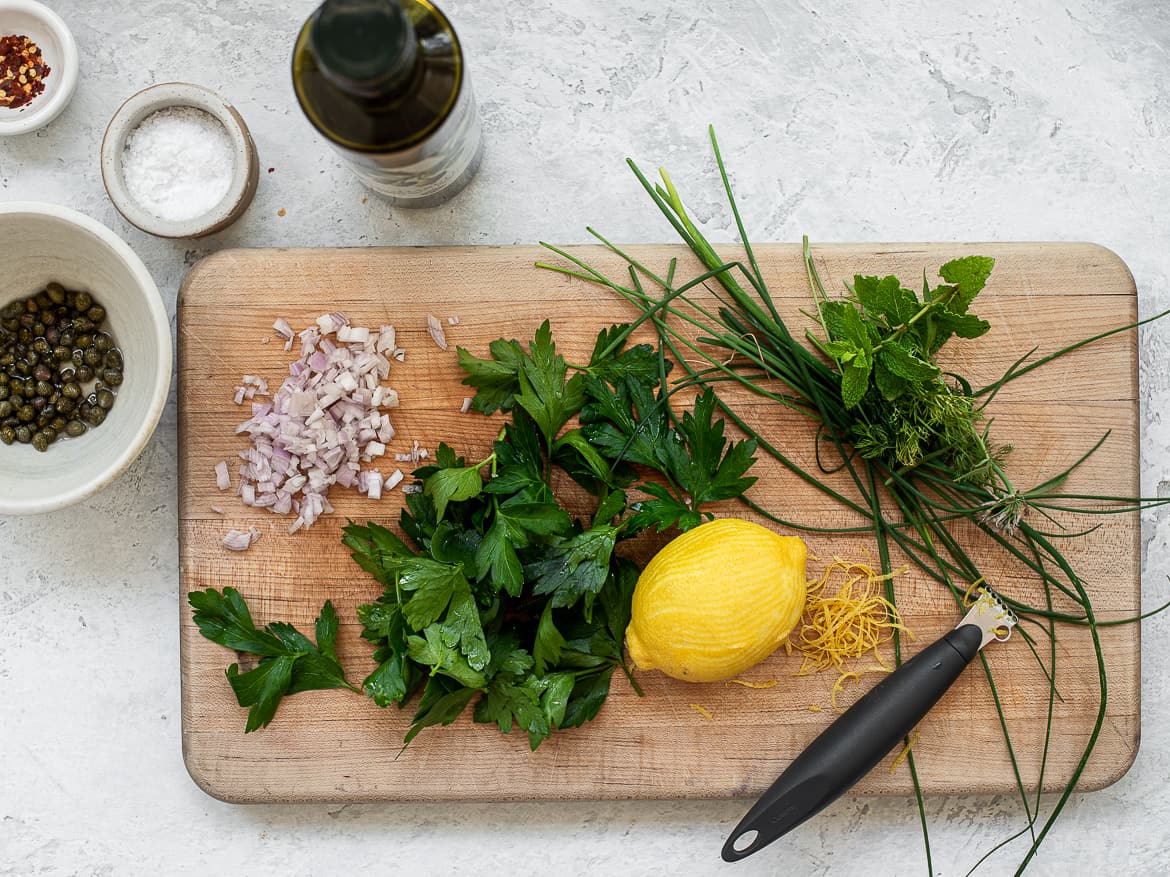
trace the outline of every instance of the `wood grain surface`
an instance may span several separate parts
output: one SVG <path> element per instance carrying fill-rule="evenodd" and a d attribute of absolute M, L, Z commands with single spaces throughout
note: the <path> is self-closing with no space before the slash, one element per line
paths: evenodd
<path fill-rule="evenodd" d="M 619 672 L 597 721 L 554 737 L 531 754 L 525 738 L 462 718 L 449 728 L 428 729 L 400 754 L 412 709 L 381 709 L 349 691 L 312 692 L 285 699 L 271 727 L 250 735 L 222 671 L 238 656 L 200 637 L 185 603 L 189 590 L 234 585 L 248 599 L 258 623 L 285 619 L 307 630 L 325 598 L 332 598 L 342 618 L 339 653 L 351 679 L 358 680 L 373 667 L 353 609 L 377 596 L 380 588 L 350 560 L 338 537 L 347 517 L 395 526 L 403 497 L 396 490 L 377 503 L 335 487 L 329 498 L 337 510 L 309 530 L 288 536 L 289 519 L 245 507 L 233 491 L 218 492 L 212 467 L 225 459 L 233 472 L 245 440 L 233 432 L 248 412 L 231 401 L 243 373 L 265 376 L 275 390 L 290 358 L 269 327 L 281 315 L 299 331 L 325 311 L 342 310 L 358 325 L 394 324 L 407 355 L 388 380 L 401 396 L 390 453 L 446 442 L 473 460 L 487 451 L 500 423 L 458 410 L 469 389 L 461 385 L 454 344 L 481 355 L 498 335 L 527 340 L 545 317 L 569 361 L 586 359 L 599 327 L 632 319 L 630 307 L 604 289 L 533 267 L 547 252 L 535 247 L 230 250 L 206 259 L 190 270 L 179 299 L 181 658 L 184 757 L 194 780 L 211 795 L 235 802 L 751 797 L 761 792 L 834 715 L 829 696 L 836 674 L 795 676 L 800 657 L 780 651 L 743 678 L 778 683 L 770 688 L 685 684 L 652 672 L 638 674 L 646 696 L 639 699 Z M 982 340 L 951 342 L 945 362 L 980 386 L 1037 344 L 1041 354 L 1136 318 L 1136 292 L 1128 268 L 1109 250 L 1086 244 L 823 245 L 816 262 L 830 291 L 854 273 L 897 274 L 908 284 L 952 258 L 978 252 L 998 259 L 991 281 L 973 309 L 993 326 Z M 995 438 L 1015 446 L 1007 472 L 1025 487 L 1069 465 L 1110 430 L 1104 446 L 1066 484 L 1070 492 L 1133 496 L 1138 492 L 1136 336 L 1128 331 L 1076 352 L 1009 385 L 990 405 Z M 931 793 L 1014 792 L 1016 783 L 987 680 L 976 664 L 920 725 L 915 750 L 921 783 Z M 1125 624 L 1101 629 L 1110 682 L 1106 721 L 1080 787 L 1100 789 L 1127 771 L 1140 741 L 1139 627 Z M 1059 693 L 1043 782 L 1050 790 L 1066 783 L 1087 742 L 1100 701 L 1096 664 L 1087 631 L 1065 626 L 1057 640 Z M 1139 608 L 1139 529 L 1136 515 L 1097 518 L 1099 530 L 1062 544 L 1105 620 L 1132 616 Z M 1036 785 L 1045 741 L 1047 683 L 1026 643 L 1019 637 L 987 650 L 1023 781 Z M 850 514 L 762 455 L 754 498 L 790 518 L 821 526 L 856 525 Z M 905 648 L 909 655 L 958 621 L 951 596 L 920 573 L 908 572 L 896 579 L 899 606 L 916 639 Z M 768 245 L 757 250 L 763 272 L 795 334 L 810 300 L 798 246 Z M 745 419 L 803 466 L 815 467 L 810 424 L 755 398 L 744 398 Z M 993 549 L 984 535 L 965 528 L 959 534 L 996 588 L 1031 603 L 1043 599 L 1034 579 Z M 834 556 L 876 558 L 872 538 L 809 535 L 810 577 Z M 891 771 L 892 755 L 856 787 L 856 793 L 903 794 L 912 789 L 905 763 Z M 700 273 L 680 246 L 644 245 L 630 250 L 653 267 L 679 256 L 679 278 Z M 228 529 L 253 526 L 264 536 L 244 554 L 229 553 L 219 542 Z M 426 335 L 426 315 L 461 318 L 446 330 L 453 349 L 441 352 Z M 845 706 L 880 678 L 868 673 L 840 699 Z M 574 250 L 619 272 L 623 266 L 597 248 Z M 645 561 L 658 545 L 646 539 L 632 548 Z M 739 504 L 725 504 L 720 514 L 748 516 Z M 1033 627 L 1041 652 L 1048 648 L 1043 632 Z"/>

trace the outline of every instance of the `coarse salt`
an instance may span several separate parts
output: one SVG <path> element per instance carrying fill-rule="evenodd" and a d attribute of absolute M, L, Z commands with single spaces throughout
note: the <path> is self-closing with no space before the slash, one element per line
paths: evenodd
<path fill-rule="evenodd" d="M 169 221 L 186 221 L 209 213 L 228 193 L 233 176 L 235 163 L 231 141 L 224 126 L 210 113 L 191 107 L 172 107 L 156 111 L 147 117 L 128 135 L 122 159 L 122 171 L 127 190 L 138 204 L 158 218 Z"/>

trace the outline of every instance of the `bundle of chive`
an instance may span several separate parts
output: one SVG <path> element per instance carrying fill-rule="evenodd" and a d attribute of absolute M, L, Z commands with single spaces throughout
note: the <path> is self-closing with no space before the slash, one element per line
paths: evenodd
<path fill-rule="evenodd" d="M 673 390 L 728 382 L 809 417 L 816 426 L 816 454 L 822 473 L 847 472 L 855 499 L 797 465 L 772 442 L 752 430 L 725 395 L 719 398 L 724 413 L 784 467 L 864 519 L 865 526 L 835 530 L 786 520 L 746 498 L 742 501 L 764 517 L 791 528 L 821 532 L 873 532 L 883 573 L 891 572 L 891 547 L 899 548 L 924 574 L 945 586 L 961 608 L 966 590 L 984 577 L 956 534 L 956 522 L 972 522 L 1041 582 L 1045 605 L 1035 607 L 1008 597 L 1012 609 L 1048 635 L 1047 665 L 1031 636 L 1021 631 L 1048 681 L 1048 719 L 1043 757 L 1046 761 L 1054 706 L 1057 623 L 1086 627 L 1092 641 L 1100 688 L 1096 720 L 1078 764 L 1040 828 L 1039 787 L 1033 802 L 1024 787 L 991 669 L 982 659 L 1026 817 L 1024 827 L 978 861 L 976 868 L 999 848 L 1028 832 L 1032 840 L 1015 873 L 1025 870 L 1071 795 L 1096 744 L 1107 711 L 1108 679 L 1097 628 L 1127 621 L 1098 622 L 1089 593 L 1052 536 L 1030 522 L 1024 513 L 1076 512 L 1091 514 L 1133 513 L 1168 500 L 1066 494 L 1060 491 L 1069 474 L 1097 451 L 1105 436 L 1076 463 L 1028 491 L 1013 487 L 1001 465 L 1010 448 L 993 445 L 982 411 L 1004 385 L 1078 348 L 1156 320 L 1170 311 L 1095 335 L 1028 364 L 1034 350 L 1019 359 L 996 381 L 977 391 L 955 375 L 948 383 L 933 357 L 951 335 L 974 339 L 989 327 L 968 310 L 992 270 L 993 260 L 975 256 L 946 264 L 939 271 L 946 284 L 932 289 L 925 280 L 922 300 L 891 278 L 858 278 L 849 300 L 829 299 L 805 238 L 803 256 L 822 337 L 807 333 L 811 348 L 795 339 L 780 316 L 761 273 L 741 219 L 713 130 L 709 137 L 747 261 L 724 261 L 694 224 L 665 170 L 660 184 L 651 183 L 633 161 L 628 162 L 643 187 L 707 270 L 682 284 L 675 281 L 675 262 L 662 277 L 590 228 L 589 232 L 627 264 L 629 281 L 619 283 L 572 254 L 549 244 L 543 245 L 576 267 L 540 262 L 542 267 L 608 287 L 641 311 L 628 333 L 649 320 L 663 348 L 686 373 Z M 933 873 L 928 827 L 918 775 L 911 752 L 908 761 L 922 826 L 928 872 Z M 720 306 L 707 308 L 696 299 L 698 290 L 710 290 Z M 1053 588 L 1073 603 L 1073 611 L 1055 610 Z M 895 663 L 901 663 L 899 635 L 894 631 Z M 822 457 L 822 443 L 836 458 L 830 466 Z M 887 579 L 886 598 L 895 602 L 893 584 Z"/>

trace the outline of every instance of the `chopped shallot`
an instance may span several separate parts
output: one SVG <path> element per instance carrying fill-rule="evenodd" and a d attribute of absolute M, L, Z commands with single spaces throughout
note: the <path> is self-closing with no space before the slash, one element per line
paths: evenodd
<path fill-rule="evenodd" d="M 236 434 L 248 434 L 252 445 L 241 452 L 239 495 L 245 504 L 283 515 L 297 515 L 288 532 L 311 526 L 321 515 L 333 511 L 326 495 L 331 485 L 354 486 L 375 500 L 381 496 L 385 480 L 379 472 L 361 469 L 362 463 L 383 455 L 394 430 L 384 409 L 398 406 L 398 393 L 380 383 L 390 375 L 389 353 L 397 358 L 394 327 L 386 326 L 379 331 L 353 326 L 343 313 L 324 314 L 298 334 L 281 318 L 272 325 L 290 350 L 294 338 L 300 338 L 300 357 L 288 365 L 288 375 L 272 395 L 264 378 L 246 374 L 237 390 L 241 403 L 257 393 L 271 395 L 271 403 L 252 403 L 252 417 L 238 426 Z M 226 462 L 216 466 L 217 483 L 222 490 L 230 486 Z M 416 442 L 413 454 L 417 463 L 419 450 Z"/>
<path fill-rule="evenodd" d="M 242 551 L 246 550 L 259 539 L 261 535 L 260 531 L 251 527 L 248 531 L 242 531 L 234 529 L 230 530 L 223 538 L 222 543 L 224 548 L 234 551 Z"/>
<path fill-rule="evenodd" d="M 221 461 L 215 465 L 216 481 L 218 489 L 225 490 L 230 487 L 230 478 L 226 461 Z"/>
<path fill-rule="evenodd" d="M 437 346 L 444 351 L 448 350 L 448 345 L 442 323 L 437 318 L 432 315 L 427 315 L 427 327 L 429 335 Z"/>
<path fill-rule="evenodd" d="M 473 401 L 473 397 L 465 397 L 460 408 L 460 413 L 467 413 L 470 411 Z"/>
<path fill-rule="evenodd" d="M 461 321 L 458 316 L 448 316 L 447 321 L 448 325 L 459 325 Z"/>

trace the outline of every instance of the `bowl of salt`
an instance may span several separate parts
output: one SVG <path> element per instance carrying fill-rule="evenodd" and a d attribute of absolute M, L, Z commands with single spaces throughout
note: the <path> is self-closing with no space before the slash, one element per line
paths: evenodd
<path fill-rule="evenodd" d="M 165 238 L 197 238 L 225 229 L 243 214 L 252 201 L 259 180 L 259 162 L 255 147 L 245 122 L 233 106 L 209 89 L 186 83 L 166 83 L 147 88 L 130 97 L 111 118 L 101 146 L 101 166 L 104 185 L 113 204 L 129 223 L 148 233 Z"/>

